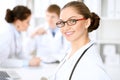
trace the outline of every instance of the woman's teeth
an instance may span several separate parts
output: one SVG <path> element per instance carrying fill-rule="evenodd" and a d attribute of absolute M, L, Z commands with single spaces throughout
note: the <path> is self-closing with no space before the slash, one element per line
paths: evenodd
<path fill-rule="evenodd" d="M 71 31 L 70 32 L 66 32 L 65 35 L 71 35 L 75 32 Z"/>

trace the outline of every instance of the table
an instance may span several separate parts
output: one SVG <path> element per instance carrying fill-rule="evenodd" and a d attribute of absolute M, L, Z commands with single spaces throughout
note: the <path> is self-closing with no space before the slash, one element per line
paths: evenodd
<path fill-rule="evenodd" d="M 30 67 L 16 68 L 0 68 L 0 70 L 11 70 L 16 71 L 21 78 L 21 79 L 18 80 L 40 80 L 40 78 L 44 76 L 47 77 L 51 76 L 55 70 L 58 64 L 42 64 L 41 66 L 37 67 Z"/>

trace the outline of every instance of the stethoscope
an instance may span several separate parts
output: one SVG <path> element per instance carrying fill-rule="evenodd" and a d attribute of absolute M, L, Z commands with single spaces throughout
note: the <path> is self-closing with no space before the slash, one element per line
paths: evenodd
<path fill-rule="evenodd" d="M 85 49 L 76 62 L 73 68 L 69 77 L 69 80 L 71 80 L 74 72 L 76 68 L 78 63 L 79 63 L 81 59 L 87 51 L 88 49 L 94 45 L 94 43 L 92 43 L 89 47 Z M 54 80 L 56 80 L 56 77 L 57 73 L 62 66 L 63 66 L 66 61 L 66 58 L 61 65 L 59 67 L 55 73 Z"/>

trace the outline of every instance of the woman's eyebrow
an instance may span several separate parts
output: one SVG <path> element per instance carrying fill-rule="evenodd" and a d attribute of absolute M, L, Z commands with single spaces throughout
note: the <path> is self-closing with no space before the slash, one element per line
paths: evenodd
<path fill-rule="evenodd" d="M 68 20 L 74 17 L 75 17 L 77 16 L 72 16 L 68 18 Z"/>

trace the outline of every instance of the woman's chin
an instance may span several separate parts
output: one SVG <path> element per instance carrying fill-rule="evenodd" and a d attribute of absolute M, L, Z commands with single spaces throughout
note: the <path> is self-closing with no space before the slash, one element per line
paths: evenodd
<path fill-rule="evenodd" d="M 66 37 L 66 40 L 70 42 L 74 41 L 72 40 L 74 39 L 70 37 Z"/>

